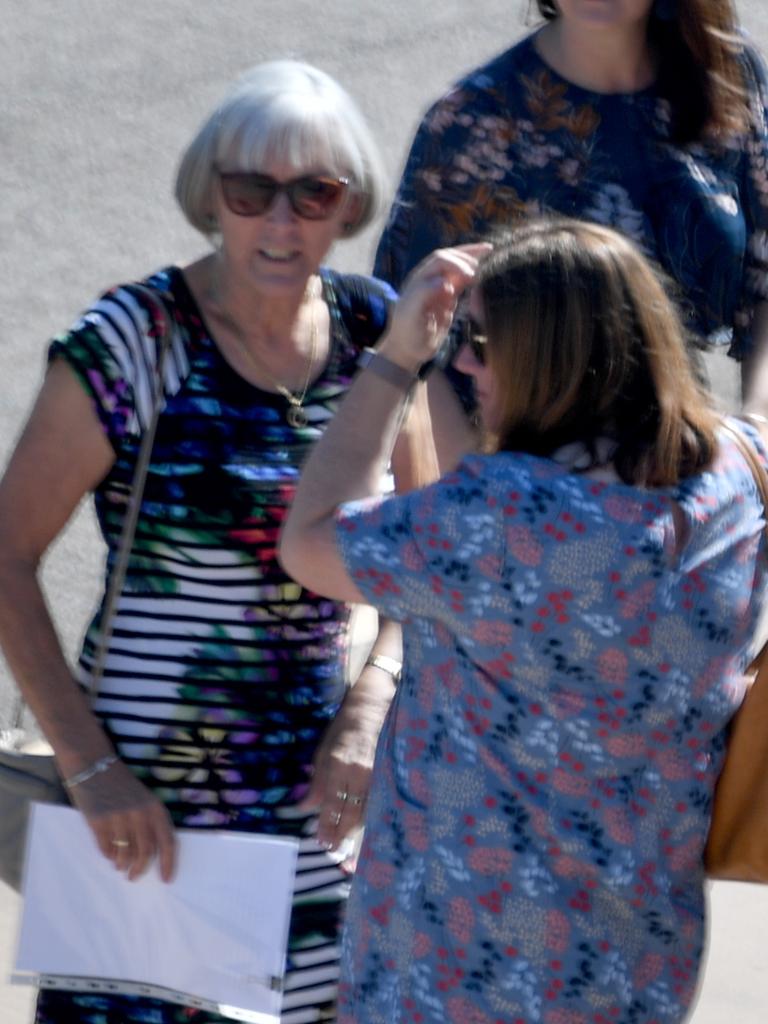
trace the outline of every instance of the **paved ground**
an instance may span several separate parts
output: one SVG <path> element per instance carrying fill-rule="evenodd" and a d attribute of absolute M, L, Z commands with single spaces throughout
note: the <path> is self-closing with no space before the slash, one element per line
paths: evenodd
<path fill-rule="evenodd" d="M 425 105 L 460 74 L 525 32 L 527 0 L 441 0 L 441 4 L 416 4 L 409 0 L 257 0 L 224 0 L 217 4 L 145 0 L 71 0 L 66 5 L 53 0 L 5 0 L 0 50 L 0 238 L 0 307 L 3 313 L 0 349 L 0 462 L 11 447 L 40 378 L 46 338 L 67 325 L 89 299 L 111 283 L 141 275 L 166 262 L 190 258 L 202 250 L 201 242 L 176 213 L 169 191 L 178 152 L 231 79 L 253 63 L 275 56 L 295 56 L 319 65 L 339 79 L 357 97 L 381 141 L 394 180 L 408 139 Z M 768 996 L 762 953 L 768 946 L 768 892 L 740 886 L 714 886 L 710 965 L 694 1024 L 763 1024 Z M 97 589 L 101 552 L 88 512 L 79 514 L 47 560 L 45 578 L 67 650 L 74 651 Z M 1 984 L 10 962 L 17 904 L 11 893 L 0 884 L 0 1024 L 27 1024 L 32 1011 L 28 991 Z M 368 267 L 375 238 L 374 232 L 339 249 L 332 262 L 342 268 Z M 768 52 L 768 8 L 759 0 L 737 3 L 748 28 Z M 12 688 L 0 666 L 0 725 L 8 725 L 16 713 Z M 734 399 L 733 367 L 719 362 L 709 368 L 726 403 Z"/>

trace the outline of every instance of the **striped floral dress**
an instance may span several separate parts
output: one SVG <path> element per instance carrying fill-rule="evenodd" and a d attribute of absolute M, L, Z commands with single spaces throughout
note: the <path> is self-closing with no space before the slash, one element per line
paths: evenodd
<path fill-rule="evenodd" d="M 294 428 L 286 421 L 286 399 L 253 387 L 233 371 L 213 342 L 180 270 L 170 267 L 147 280 L 164 298 L 175 321 L 174 340 L 164 373 L 165 404 L 160 418 L 133 548 L 96 709 L 124 761 L 167 806 L 177 826 L 255 832 L 298 837 L 300 845 L 282 1020 L 289 1024 L 335 1020 L 339 920 L 350 884 L 335 855 L 322 850 L 313 837 L 315 820 L 294 808 L 306 791 L 314 750 L 344 693 L 348 609 L 309 592 L 285 576 L 275 557 L 277 536 L 305 454 L 331 417 L 354 374 L 358 348 L 375 340 L 386 322 L 391 290 L 371 279 L 322 271 L 324 296 L 331 313 L 331 351 L 326 367 L 305 398 L 308 425 Z M 64 358 L 88 391 L 117 459 L 95 494 L 98 521 L 108 547 L 108 572 L 112 567 L 141 434 L 149 418 L 159 316 L 145 295 L 129 285 L 109 292 L 67 333 L 54 340 L 49 358 Z M 224 1018 L 209 1012 L 133 996 L 74 993 L 44 989 L 38 999 L 37 1024 L 212 1024 Z M 85 637 L 79 668 L 86 680 L 99 634 L 98 612 Z"/>

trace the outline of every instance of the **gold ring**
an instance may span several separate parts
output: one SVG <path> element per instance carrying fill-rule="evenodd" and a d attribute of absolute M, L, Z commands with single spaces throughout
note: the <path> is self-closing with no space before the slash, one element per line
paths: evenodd
<path fill-rule="evenodd" d="M 111 845 L 120 848 L 127 848 L 131 846 L 130 840 L 120 839 L 111 839 Z"/>

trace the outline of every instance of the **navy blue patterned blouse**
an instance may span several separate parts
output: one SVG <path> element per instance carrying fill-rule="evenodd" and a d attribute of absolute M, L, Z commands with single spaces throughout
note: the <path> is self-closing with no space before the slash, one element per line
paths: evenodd
<path fill-rule="evenodd" d="M 377 256 L 375 273 L 398 287 L 411 267 L 435 247 L 473 240 L 504 221 L 553 211 L 612 226 L 630 237 L 679 284 L 687 325 L 707 345 L 730 344 L 730 354 L 741 359 L 749 349 L 751 320 L 756 303 L 768 299 L 768 80 L 765 67 L 753 50 L 745 46 L 742 59 L 749 110 L 749 129 L 720 145 L 697 143 L 682 147 L 669 143 L 669 106 L 653 87 L 633 93 L 599 94 L 574 85 L 562 78 L 538 55 L 534 33 L 465 78 L 429 110 L 417 133 Z"/>

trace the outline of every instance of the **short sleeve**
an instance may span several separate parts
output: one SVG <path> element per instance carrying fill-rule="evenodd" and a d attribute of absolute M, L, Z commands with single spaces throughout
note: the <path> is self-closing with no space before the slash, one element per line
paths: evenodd
<path fill-rule="evenodd" d="M 374 274 L 399 289 L 410 270 L 422 259 L 436 248 L 476 240 L 478 221 L 476 168 L 468 166 L 467 150 L 471 149 L 476 120 L 482 107 L 489 101 L 482 93 L 477 97 L 472 89 L 458 87 L 437 102 L 426 114 L 415 135 L 387 224 L 378 245 L 374 266 Z"/>
<path fill-rule="evenodd" d="M 371 605 L 390 618 L 402 622 L 414 617 L 426 617 L 442 621 L 460 634 L 484 608 L 483 594 L 495 583 L 501 563 L 497 554 L 504 550 L 504 536 L 498 504 L 478 467 L 476 457 L 465 459 L 457 470 L 426 489 L 386 498 L 374 498 L 344 505 L 337 515 L 337 540 L 348 572 Z"/>
<path fill-rule="evenodd" d="M 76 375 L 90 397 L 99 420 L 112 447 L 117 451 L 127 435 L 139 436 L 151 420 L 156 385 L 155 380 L 159 343 L 167 326 L 159 299 L 154 305 L 151 298 L 134 286 L 126 285 L 110 290 L 91 306 L 69 330 L 53 339 L 48 352 L 48 361 L 63 358 Z M 165 365 L 164 392 L 166 396 L 177 392 L 189 369 L 181 338 L 174 337 L 171 351 Z"/>
<path fill-rule="evenodd" d="M 360 349 L 375 345 L 387 328 L 392 309 L 397 300 L 397 292 L 386 282 L 367 275 L 345 274 L 335 276 L 333 280 L 339 311 L 350 338 L 356 347 Z"/>
<path fill-rule="evenodd" d="M 737 353 L 748 347 L 754 309 L 757 304 L 768 300 L 768 72 L 764 61 L 754 48 L 746 47 L 744 53 L 745 78 L 749 115 L 749 129 L 746 141 L 746 165 L 742 196 L 742 201 L 747 230 L 747 245 L 744 270 L 744 282 L 740 306 L 736 314 L 736 343 L 734 347 Z"/>

